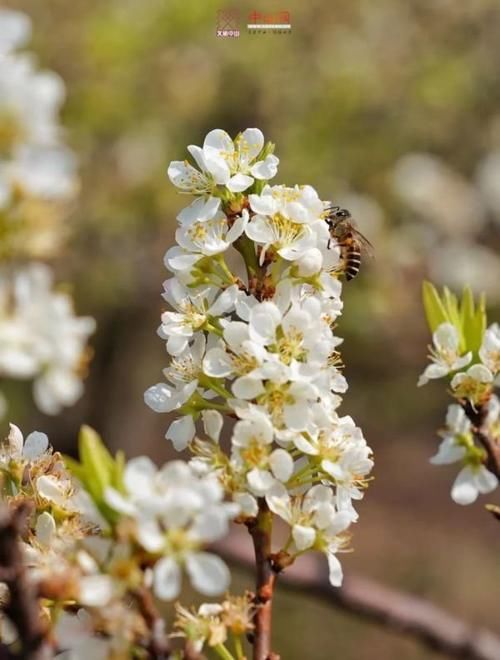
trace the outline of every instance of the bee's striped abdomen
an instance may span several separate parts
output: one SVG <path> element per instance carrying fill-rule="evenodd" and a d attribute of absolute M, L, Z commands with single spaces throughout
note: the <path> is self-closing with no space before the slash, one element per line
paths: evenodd
<path fill-rule="evenodd" d="M 349 281 L 356 277 L 359 272 L 361 263 L 361 253 L 360 248 L 356 241 L 352 238 L 342 246 L 344 264 L 344 269 L 346 280 Z"/>

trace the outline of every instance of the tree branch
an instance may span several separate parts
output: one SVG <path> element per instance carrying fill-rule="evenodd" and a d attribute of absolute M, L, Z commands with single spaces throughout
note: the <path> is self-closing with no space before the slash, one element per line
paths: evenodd
<path fill-rule="evenodd" d="M 427 647 L 452 658 L 460 658 L 470 660 L 498 660 L 500 656 L 500 637 L 485 629 L 477 628 L 426 600 L 382 585 L 376 582 L 360 576 L 350 575 L 345 578 L 342 588 L 333 588 L 329 584 L 325 565 L 312 556 L 304 556 L 296 564 L 280 574 L 280 583 L 298 592 L 317 597 L 343 610 L 380 625 L 390 630 L 412 636 Z M 233 536 L 228 538 L 216 548 L 227 561 L 239 564 L 248 569 L 254 568 L 254 560 L 248 548 Z"/>
<path fill-rule="evenodd" d="M 486 405 L 474 407 L 467 399 L 461 404 L 471 424 L 475 440 L 485 449 L 487 457 L 486 460 L 486 467 L 500 479 L 500 443 L 489 436 L 485 429 L 485 422 L 488 411 Z"/>
<path fill-rule="evenodd" d="M 256 569 L 256 591 L 255 602 L 257 607 L 254 619 L 255 629 L 253 635 L 253 660 L 279 660 L 279 656 L 273 653 L 271 649 L 272 615 L 272 602 L 276 576 L 271 564 L 271 541 L 272 515 L 263 499 L 259 505 L 259 513 L 256 519 L 247 525 L 252 538 L 254 547 L 255 561 L 251 563 Z"/>
<path fill-rule="evenodd" d="M 30 581 L 27 576 L 19 543 L 19 538 L 25 529 L 31 507 L 24 503 L 12 509 L 3 506 L 0 510 L 0 577 L 7 586 L 9 591 L 9 600 L 2 608 L 17 630 L 21 651 L 16 655 L 2 644 L 0 650 L 0 657 L 18 657 L 27 660 L 41 660 L 48 657 L 48 648 L 45 637 L 46 631 L 42 621 L 35 587 Z"/>

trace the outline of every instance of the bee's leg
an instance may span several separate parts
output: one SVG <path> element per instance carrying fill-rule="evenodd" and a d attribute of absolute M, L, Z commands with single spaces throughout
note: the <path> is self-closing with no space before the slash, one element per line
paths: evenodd
<path fill-rule="evenodd" d="M 330 249 L 331 243 L 331 238 L 329 238 L 327 245 L 327 249 Z"/>

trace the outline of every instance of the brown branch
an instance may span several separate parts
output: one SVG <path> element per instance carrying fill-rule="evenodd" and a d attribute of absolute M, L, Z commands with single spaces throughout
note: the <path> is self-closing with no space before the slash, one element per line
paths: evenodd
<path fill-rule="evenodd" d="M 486 405 L 479 405 L 475 407 L 471 405 L 470 401 L 466 399 L 461 403 L 463 408 L 472 425 L 472 429 L 475 440 L 486 450 L 486 467 L 500 479 L 500 443 L 495 439 L 490 437 L 485 429 L 485 422 L 488 411 Z"/>
<path fill-rule="evenodd" d="M 24 564 L 19 539 L 25 530 L 30 509 L 28 505 L 24 503 L 13 509 L 9 509 L 5 506 L 0 509 L 0 565 L 1 579 L 6 583 L 9 593 L 8 602 L 3 606 L 3 610 L 17 630 L 21 651 L 16 655 L 3 645 L 0 650 L 0 657 L 18 657 L 27 660 L 41 660 L 48 657 L 48 647 L 46 639 L 46 628 L 43 624 L 35 587 L 28 578 Z"/>
<path fill-rule="evenodd" d="M 450 657 L 471 660 L 500 660 L 500 637 L 483 628 L 477 628 L 426 600 L 385 586 L 364 577 L 352 575 L 345 577 L 342 588 L 334 588 L 329 585 L 325 563 L 312 556 L 304 556 L 296 564 L 280 574 L 280 584 L 301 593 L 319 598 L 345 611 L 382 626 L 390 630 L 411 636 L 429 648 Z M 216 548 L 227 561 L 252 569 L 254 565 L 252 554 L 239 538 L 229 537 Z"/>
<path fill-rule="evenodd" d="M 150 631 L 151 635 L 147 649 L 150 658 L 157 660 L 168 660 L 171 653 L 170 641 L 166 632 L 165 622 L 156 607 L 151 591 L 145 587 L 141 587 L 133 592 L 142 615 Z"/>
<path fill-rule="evenodd" d="M 254 618 L 254 631 L 252 635 L 253 655 L 253 660 L 279 660 L 279 656 L 271 651 L 272 615 L 273 594 L 277 575 L 273 570 L 271 562 L 271 539 L 272 515 L 263 499 L 259 505 L 259 513 L 256 519 L 248 523 L 247 527 L 252 537 L 254 549 L 255 559 L 252 563 L 256 571 L 256 593 L 255 598 L 256 610 Z"/>

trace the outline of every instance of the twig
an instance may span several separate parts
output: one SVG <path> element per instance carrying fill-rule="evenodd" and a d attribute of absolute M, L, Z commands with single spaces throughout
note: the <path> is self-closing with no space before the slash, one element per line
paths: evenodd
<path fill-rule="evenodd" d="M 476 440 L 485 450 L 487 455 L 486 464 L 487 468 L 500 479 L 500 443 L 488 435 L 484 428 L 485 424 L 485 420 L 488 412 L 486 405 L 479 405 L 475 408 L 468 400 L 464 400 L 462 406 L 466 414 L 472 425 L 472 431 Z"/>
<path fill-rule="evenodd" d="M 271 563 L 271 539 L 272 515 L 263 499 L 259 505 L 259 513 L 255 520 L 247 525 L 253 541 L 255 557 L 254 565 L 256 572 L 256 612 L 254 617 L 253 648 L 253 660 L 279 660 L 279 656 L 273 653 L 271 649 L 272 615 L 273 594 L 276 580 L 276 574 L 273 570 Z"/>
<path fill-rule="evenodd" d="M 141 613 L 145 620 L 151 633 L 151 638 L 147 649 L 149 653 L 149 657 L 155 660 L 167 660 L 170 656 L 171 651 L 169 638 L 166 633 L 165 622 L 158 611 L 155 604 L 150 590 L 144 587 L 136 589 L 134 594 L 140 609 Z"/>
<path fill-rule="evenodd" d="M 1 578 L 7 585 L 9 592 L 9 600 L 2 608 L 17 630 L 21 650 L 17 656 L 3 645 L 0 650 L 0 657 L 18 657 L 27 660 L 41 660 L 48 657 L 48 647 L 45 636 L 46 630 L 42 622 L 35 586 L 30 581 L 27 576 L 19 543 L 19 538 L 25 528 L 31 507 L 24 503 L 15 508 L 9 509 L 5 506 L 0 509 L 0 564 Z"/>
<path fill-rule="evenodd" d="M 280 584 L 299 592 L 319 598 L 341 609 L 391 630 L 411 636 L 426 646 L 449 657 L 471 660 L 500 660 L 500 637 L 483 628 L 477 628 L 426 600 L 382 585 L 372 580 L 360 576 L 350 575 L 344 578 L 344 582 L 341 588 L 330 587 L 324 564 L 312 556 L 304 556 L 297 564 L 280 574 Z M 254 568 L 254 560 L 251 552 L 238 538 L 230 537 L 217 546 L 217 550 L 227 561 L 239 564 L 248 569 Z"/>

